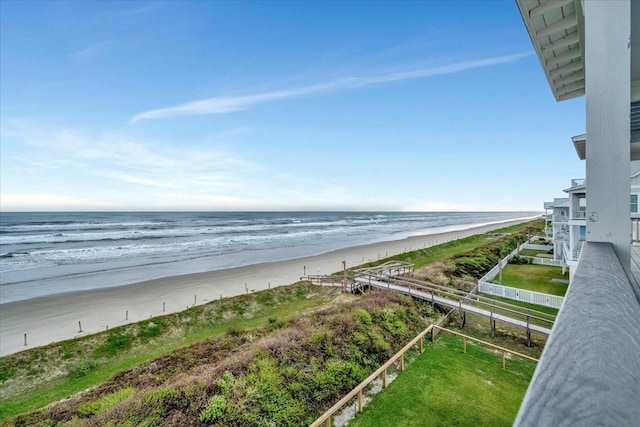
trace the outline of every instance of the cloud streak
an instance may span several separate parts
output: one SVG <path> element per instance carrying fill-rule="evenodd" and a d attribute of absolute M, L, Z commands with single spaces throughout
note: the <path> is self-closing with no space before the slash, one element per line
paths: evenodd
<path fill-rule="evenodd" d="M 153 119 L 170 118 L 180 116 L 230 113 L 245 110 L 255 105 L 267 102 L 311 96 L 331 92 L 350 90 L 375 85 L 386 84 L 395 82 L 457 73 L 472 69 L 492 66 L 516 61 L 530 55 L 530 53 L 516 54 L 450 64 L 442 66 L 418 69 L 372 76 L 352 77 L 343 78 L 319 84 L 305 86 L 284 90 L 240 96 L 223 96 L 193 101 L 169 107 L 145 111 L 135 115 L 130 119 L 130 123 Z"/>

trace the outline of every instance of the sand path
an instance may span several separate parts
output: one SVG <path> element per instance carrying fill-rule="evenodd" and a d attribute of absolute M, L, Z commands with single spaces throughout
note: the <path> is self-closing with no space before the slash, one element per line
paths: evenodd
<path fill-rule="evenodd" d="M 0 356 L 62 340 L 90 334 L 128 323 L 163 314 L 163 304 L 166 313 L 179 311 L 195 304 L 202 304 L 215 299 L 243 294 L 247 290 L 256 291 L 275 286 L 292 284 L 305 274 L 329 274 L 341 270 L 343 259 L 352 266 L 409 251 L 527 221 L 531 218 L 481 225 L 455 231 L 417 236 L 400 240 L 376 243 L 339 250 L 315 256 L 221 270 L 156 279 L 124 286 L 62 294 L 4 304 L 0 305 Z M 24 334 L 27 334 L 27 347 L 24 343 Z M 78 332 L 80 321 L 83 332 Z"/>

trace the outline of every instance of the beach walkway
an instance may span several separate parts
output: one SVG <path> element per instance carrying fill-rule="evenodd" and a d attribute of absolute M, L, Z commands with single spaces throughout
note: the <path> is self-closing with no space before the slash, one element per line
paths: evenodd
<path fill-rule="evenodd" d="M 447 307 L 458 309 L 464 318 L 464 313 L 468 312 L 485 317 L 489 319 L 493 330 L 495 330 L 495 322 L 499 322 L 524 329 L 529 339 L 532 331 L 546 336 L 550 335 L 555 316 L 523 308 L 510 304 L 504 303 L 477 295 L 436 285 L 431 283 L 409 278 L 389 276 L 373 272 L 368 274 L 361 274 L 355 277 L 356 286 L 391 290 Z"/>

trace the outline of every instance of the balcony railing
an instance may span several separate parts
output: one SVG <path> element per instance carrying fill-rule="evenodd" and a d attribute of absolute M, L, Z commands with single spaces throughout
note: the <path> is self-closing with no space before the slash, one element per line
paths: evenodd
<path fill-rule="evenodd" d="M 637 425 L 640 418 L 640 406 L 638 402 L 640 391 L 640 304 L 635 290 L 610 243 L 596 242 L 586 242 L 578 265 L 558 316 L 529 386 L 515 422 L 516 427 L 532 426 L 589 425 L 628 426 Z"/>
<path fill-rule="evenodd" d="M 572 214 L 572 219 L 586 219 L 586 211 L 573 211 Z"/>

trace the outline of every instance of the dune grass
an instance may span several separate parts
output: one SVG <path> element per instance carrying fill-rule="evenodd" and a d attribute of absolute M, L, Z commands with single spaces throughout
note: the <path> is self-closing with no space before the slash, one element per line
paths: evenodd
<path fill-rule="evenodd" d="M 0 422 L 22 413 L 32 411 L 106 381 L 111 376 L 126 369 L 152 360 L 181 347 L 185 347 L 211 337 L 223 334 L 232 329 L 241 330 L 267 324 L 274 319 L 285 319 L 296 314 L 325 305 L 339 294 L 336 289 L 318 288 L 304 283 L 213 302 L 159 318 L 165 326 L 163 334 L 127 348 L 116 348 L 114 352 L 95 350 L 102 349 L 110 350 L 108 346 L 110 334 L 119 333 L 124 336 L 135 336 L 130 330 L 140 330 L 140 326 L 148 321 L 131 324 L 111 331 L 57 343 L 1 358 L 3 369 L 14 367 L 15 376 L 0 383 L 2 394 L 0 401 Z M 61 375 L 39 382 L 36 386 L 26 387 L 14 393 L 7 391 L 12 383 L 25 384 L 38 381 L 37 375 L 30 377 L 30 372 L 42 372 L 59 368 L 61 364 L 68 366 L 69 375 Z M 207 316 L 208 308 L 216 305 L 230 308 L 234 315 L 225 312 L 224 318 L 202 320 Z M 93 360 L 92 365 L 81 376 L 72 375 L 73 367 Z M 254 306 L 251 314 L 243 312 L 243 307 Z"/>
<path fill-rule="evenodd" d="M 507 360 L 507 370 L 501 369 L 501 356 L 476 344 L 467 343 L 467 354 L 463 354 L 460 338 L 441 333 L 436 342 L 425 347 L 425 351 L 385 390 L 377 395 L 349 425 L 350 427 L 379 426 L 492 426 L 508 426 L 512 425 L 535 367 L 535 363 L 513 359 Z"/>

